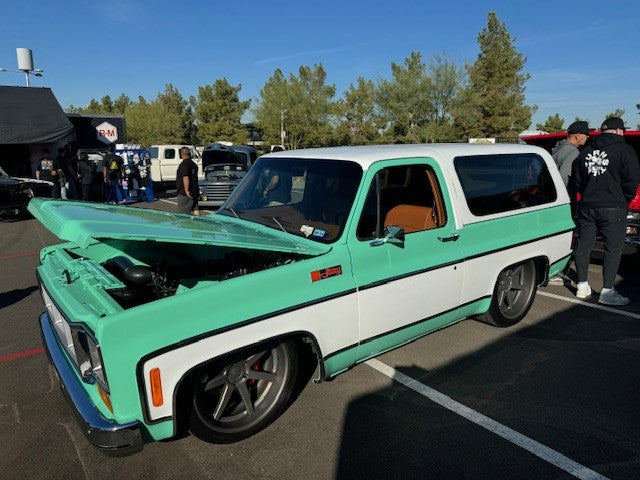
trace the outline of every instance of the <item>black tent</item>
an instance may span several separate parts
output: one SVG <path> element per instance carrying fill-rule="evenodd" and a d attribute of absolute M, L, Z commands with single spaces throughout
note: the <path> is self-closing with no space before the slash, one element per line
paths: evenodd
<path fill-rule="evenodd" d="M 19 87 L 9 86 L 0 86 L 0 144 L 24 144 L 53 143 L 69 135 L 73 130 L 73 126 L 60 106 L 50 88 Z"/>

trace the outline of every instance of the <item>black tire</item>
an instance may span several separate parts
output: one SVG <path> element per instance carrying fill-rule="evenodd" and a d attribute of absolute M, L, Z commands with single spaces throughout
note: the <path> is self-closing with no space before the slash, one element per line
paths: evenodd
<path fill-rule="evenodd" d="M 510 266 L 501 271 L 495 285 L 489 310 L 475 319 L 497 327 L 506 327 L 514 325 L 526 316 L 534 300 L 537 289 L 537 277 L 536 264 L 532 259 L 521 263 Z"/>
<path fill-rule="evenodd" d="M 248 438 L 266 427 L 281 415 L 288 406 L 296 383 L 299 365 L 298 345 L 293 341 L 282 341 L 276 344 L 266 345 L 229 357 L 226 360 L 203 367 L 196 373 L 189 431 L 197 437 L 211 443 L 232 443 Z"/>

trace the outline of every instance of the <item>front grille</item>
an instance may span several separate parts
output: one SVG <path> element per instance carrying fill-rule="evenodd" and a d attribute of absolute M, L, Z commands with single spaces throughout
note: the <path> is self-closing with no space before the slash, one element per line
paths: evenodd
<path fill-rule="evenodd" d="M 217 201 L 223 201 L 227 199 L 232 192 L 236 185 L 223 184 L 221 185 L 206 185 L 203 194 L 207 196 L 207 200 Z"/>
<path fill-rule="evenodd" d="M 59 339 L 70 359 L 72 359 L 73 363 L 77 365 L 77 359 L 73 343 L 73 339 L 71 329 L 68 323 L 57 307 L 53 302 L 51 298 L 45 289 L 41 286 L 42 297 L 48 314 L 57 333 Z"/>

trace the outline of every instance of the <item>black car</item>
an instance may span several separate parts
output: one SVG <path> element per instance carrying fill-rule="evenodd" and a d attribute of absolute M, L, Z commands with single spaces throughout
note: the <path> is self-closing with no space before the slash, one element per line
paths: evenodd
<path fill-rule="evenodd" d="M 0 216 L 11 215 L 17 215 L 25 212 L 27 204 L 35 196 L 50 196 L 51 192 L 52 183 L 47 181 L 40 180 L 11 177 L 0 167 Z"/>
<path fill-rule="evenodd" d="M 202 154 L 202 166 L 204 173 L 204 180 L 199 180 L 200 196 L 199 205 L 205 207 L 218 207 L 223 204 L 247 172 L 249 165 L 247 164 L 248 158 L 241 158 L 229 147 L 223 144 L 215 143 L 205 147 Z"/>

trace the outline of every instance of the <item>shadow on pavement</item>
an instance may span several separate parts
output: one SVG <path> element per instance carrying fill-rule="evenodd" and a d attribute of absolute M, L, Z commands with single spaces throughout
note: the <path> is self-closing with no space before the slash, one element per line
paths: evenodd
<path fill-rule="evenodd" d="M 38 285 L 34 285 L 21 289 L 16 289 L 6 292 L 0 293 L 0 309 L 7 307 L 14 304 L 31 295 L 33 292 L 38 290 Z"/>
<path fill-rule="evenodd" d="M 586 307 L 573 306 L 531 326 L 518 330 L 472 353 L 442 367 L 429 371 L 417 365 L 395 367 L 400 371 L 465 405 L 559 452 L 573 460 L 611 478 L 632 480 L 640 477 L 640 417 L 637 410 L 640 393 L 640 322 L 630 318 L 599 311 L 587 315 Z M 377 479 L 395 478 L 462 479 L 491 478 L 553 479 L 574 477 L 448 410 L 395 381 L 390 386 L 358 398 L 349 404 L 345 417 L 336 478 L 343 480 L 358 478 Z"/>

